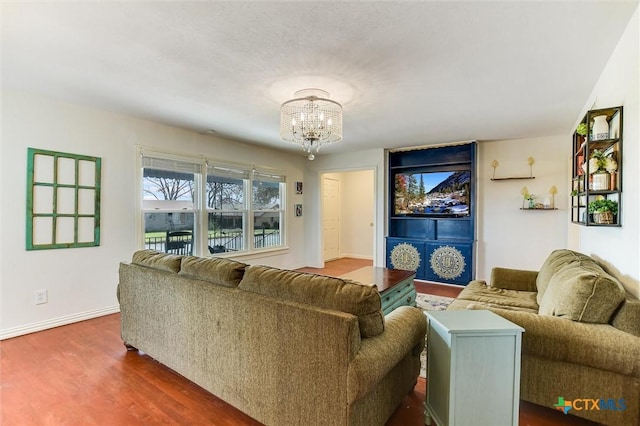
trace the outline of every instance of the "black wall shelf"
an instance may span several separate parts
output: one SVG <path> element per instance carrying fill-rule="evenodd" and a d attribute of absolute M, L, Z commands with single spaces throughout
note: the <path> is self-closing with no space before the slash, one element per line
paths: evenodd
<path fill-rule="evenodd" d="M 489 179 L 492 181 L 496 181 L 515 180 L 524 180 L 535 179 L 535 177 L 531 176 L 529 177 L 513 177 L 497 178 L 493 178 Z"/>
<path fill-rule="evenodd" d="M 586 226 L 618 227 L 622 225 L 621 217 L 622 209 L 622 170 L 623 160 L 622 156 L 623 130 L 623 106 L 588 111 L 581 122 L 584 131 L 579 134 L 577 128 L 573 136 L 572 158 L 571 215 L 571 223 Z M 606 223 L 601 221 L 600 216 L 589 212 L 589 204 L 601 200 L 607 200 L 617 204 L 617 215 L 613 215 L 613 223 Z M 604 116 L 607 127 L 594 130 L 596 117 Z M 602 164 L 602 156 L 608 161 L 613 160 L 613 167 L 609 168 L 606 163 Z M 608 131 L 606 135 L 602 130 Z"/>

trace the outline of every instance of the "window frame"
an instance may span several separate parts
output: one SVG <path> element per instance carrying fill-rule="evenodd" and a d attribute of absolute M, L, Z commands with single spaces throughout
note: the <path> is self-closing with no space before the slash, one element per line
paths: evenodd
<path fill-rule="evenodd" d="M 207 174 L 205 177 L 205 198 L 208 197 L 208 179 L 210 175 L 220 178 L 228 177 L 229 178 L 242 181 L 242 201 L 240 209 L 220 208 L 210 207 L 205 202 L 205 208 L 206 212 L 203 221 L 206 225 L 207 231 L 207 250 L 210 254 L 221 255 L 227 253 L 234 253 L 243 254 L 247 252 L 248 242 L 248 234 L 247 229 L 249 225 L 249 207 L 247 197 L 248 180 L 250 175 L 248 171 L 237 165 L 226 164 L 218 161 L 207 161 Z M 242 250 L 232 251 L 234 252 L 226 251 L 218 253 L 211 253 L 208 246 L 209 236 L 209 214 L 217 214 L 240 213 L 242 221 Z M 216 169 L 221 171 L 218 173 L 214 172 Z"/>
<path fill-rule="evenodd" d="M 193 255 L 204 257 L 236 257 L 253 255 L 264 252 L 280 251 L 288 249 L 286 237 L 286 227 L 288 226 L 286 201 L 287 187 L 287 176 L 285 171 L 264 167 L 257 168 L 253 165 L 227 162 L 202 156 L 197 157 L 160 151 L 156 149 L 138 147 L 137 190 L 136 214 L 138 215 L 136 236 L 138 248 L 145 248 L 145 213 L 168 213 L 169 210 L 153 210 L 145 209 L 144 202 L 144 157 L 198 164 L 201 168 L 201 173 L 194 175 L 194 201 L 193 210 L 188 211 L 194 213 L 193 236 Z M 254 176 L 268 175 L 279 179 L 280 197 L 280 205 L 278 210 L 270 209 L 266 211 L 279 213 L 279 225 L 280 243 L 276 246 L 254 248 L 255 212 L 264 210 L 254 210 L 253 202 L 253 188 Z M 208 206 L 208 180 L 211 175 L 220 176 L 212 171 L 217 168 L 231 168 L 244 174 L 243 180 L 243 204 L 242 209 L 216 208 Z M 209 249 L 209 213 L 219 214 L 232 213 L 240 213 L 242 218 L 243 250 L 213 253 Z M 170 210 L 175 213 L 184 213 L 184 210 Z"/>
<path fill-rule="evenodd" d="M 193 223 L 191 229 L 191 254 L 198 252 L 201 239 L 200 234 L 200 221 L 202 206 L 201 182 L 203 177 L 204 162 L 200 159 L 163 153 L 155 151 L 141 152 L 138 182 L 140 189 L 138 214 L 140 214 L 141 234 L 142 247 L 146 249 L 146 222 L 145 215 L 150 214 L 167 214 L 176 215 L 189 214 L 193 216 Z M 191 201 L 179 200 L 145 200 L 144 169 L 161 170 L 170 173 L 178 173 L 193 174 L 193 195 Z M 187 165 L 187 169 L 181 170 L 177 164 Z M 150 162 L 155 164 L 145 165 L 145 157 Z M 168 245 L 169 237 L 167 233 L 166 241 Z M 172 168 L 171 163 L 176 163 Z"/>
<path fill-rule="evenodd" d="M 97 157 L 39 149 L 29 147 L 27 151 L 26 236 L 26 250 L 35 250 L 69 248 L 91 247 L 100 245 L 100 223 L 101 177 L 101 158 Z M 50 238 L 45 242 L 39 241 L 37 236 L 38 232 L 36 223 L 38 219 L 50 219 Z M 74 176 L 68 180 L 60 174 L 60 160 L 66 160 L 73 163 L 73 172 Z M 35 205 L 40 204 L 37 191 L 40 187 L 50 189 L 50 197 L 43 197 L 43 205 L 51 198 L 51 206 L 46 205 L 46 211 L 42 211 Z M 37 165 L 41 156 L 43 161 L 50 159 L 50 175 L 48 179 L 38 175 Z M 91 164 L 93 169 L 92 178 L 92 185 L 82 181 L 81 162 Z M 83 219 L 92 222 L 92 226 L 84 225 L 83 228 L 90 229 L 92 238 L 80 238 L 81 229 L 80 221 Z M 58 226 L 62 227 L 60 223 L 62 219 L 67 219 L 73 222 L 72 228 L 58 234 Z M 68 203 L 59 202 L 62 189 L 67 190 L 73 194 L 72 200 L 67 199 Z M 80 191 L 90 191 L 93 195 L 82 203 L 83 199 L 80 195 Z M 86 211 L 87 205 L 91 207 L 91 214 Z"/>
<path fill-rule="evenodd" d="M 284 232 L 283 222 L 286 226 L 286 178 L 282 175 L 262 170 L 254 170 L 251 176 L 250 187 L 251 194 L 250 207 L 250 214 L 252 214 L 251 224 L 253 228 L 251 232 L 253 239 L 251 242 L 253 250 L 263 250 L 273 247 L 255 247 L 256 239 L 256 225 L 255 221 L 256 213 L 278 213 L 278 229 L 280 236 L 280 245 L 275 247 L 283 246 Z M 278 197 L 279 201 L 279 208 L 254 208 L 253 190 L 253 186 L 256 181 L 261 182 L 269 182 L 278 184 L 279 193 Z"/>

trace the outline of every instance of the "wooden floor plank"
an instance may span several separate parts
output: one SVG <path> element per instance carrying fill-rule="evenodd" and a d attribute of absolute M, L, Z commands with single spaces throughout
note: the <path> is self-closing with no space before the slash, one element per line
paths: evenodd
<path fill-rule="evenodd" d="M 113 314 L 98 318 L 10 339 L 0 342 L 0 422 L 3 426 L 76 425 L 155 425 L 160 424 L 183 425 L 255 426 L 261 424 L 143 353 L 126 350 L 120 338 L 120 314 Z M 425 379 L 419 378 L 414 391 L 408 395 L 388 422 L 390 426 L 423 426 L 423 406 L 426 389 Z M 572 416 L 567 416 L 550 408 L 522 402 L 520 412 L 520 425 L 545 426 L 594 424 Z M 340 275 L 372 264 L 371 260 L 341 259 L 327 264 L 325 269 L 303 268 L 312 272 L 319 272 L 328 275 Z M 461 287 L 416 282 L 417 290 L 454 298 Z"/>

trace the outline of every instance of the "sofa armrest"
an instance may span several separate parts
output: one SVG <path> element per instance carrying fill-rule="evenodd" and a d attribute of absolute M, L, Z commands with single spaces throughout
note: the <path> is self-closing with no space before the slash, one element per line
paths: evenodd
<path fill-rule="evenodd" d="M 420 353 L 424 349 L 427 324 L 425 314 L 418 308 L 404 306 L 393 311 L 385 317 L 385 329 L 383 333 L 374 337 L 362 339 L 360 349 L 349 365 L 348 374 L 347 397 L 350 403 L 364 396 L 399 362 L 410 353 L 419 360 Z"/>
<path fill-rule="evenodd" d="M 558 317 L 547 316 L 531 313 L 498 309 L 490 309 L 495 313 L 524 328 L 522 354 L 541 358 L 587 366 L 598 369 L 640 378 L 640 338 L 619 330 L 609 324 L 594 324 L 578 322 Z"/>
<path fill-rule="evenodd" d="M 538 273 L 537 271 L 522 270 L 506 268 L 494 267 L 491 273 L 490 286 L 510 290 L 537 292 L 536 281 Z"/>

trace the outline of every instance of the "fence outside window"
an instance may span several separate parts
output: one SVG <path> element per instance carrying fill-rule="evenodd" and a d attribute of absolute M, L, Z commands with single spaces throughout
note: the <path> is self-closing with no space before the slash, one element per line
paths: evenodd
<path fill-rule="evenodd" d="M 209 233 L 207 241 L 208 251 L 213 254 L 238 251 L 242 250 L 244 239 L 244 233 L 240 230 L 231 230 L 218 233 Z M 192 254 L 193 248 L 184 249 L 184 244 L 179 248 L 172 247 L 166 236 L 156 235 L 159 233 L 153 233 L 145 236 L 144 248 L 158 251 L 179 254 Z M 260 248 L 276 247 L 281 245 L 281 235 L 279 229 L 262 229 L 254 231 L 253 247 Z M 185 243 L 192 245 L 191 235 L 189 238 L 182 238 Z M 177 253 L 177 251 L 182 251 L 181 253 Z"/>

